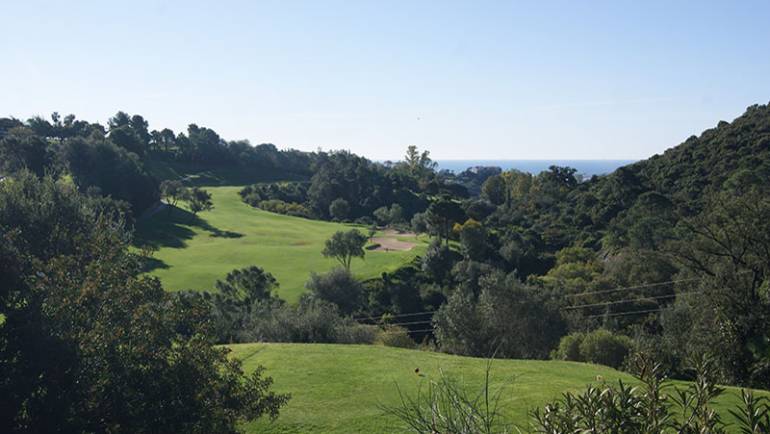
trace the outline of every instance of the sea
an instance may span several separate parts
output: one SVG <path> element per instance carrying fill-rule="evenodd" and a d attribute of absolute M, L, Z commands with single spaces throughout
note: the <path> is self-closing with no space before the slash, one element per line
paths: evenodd
<path fill-rule="evenodd" d="M 568 166 L 576 169 L 578 174 L 588 177 L 595 175 L 602 175 L 610 173 L 622 166 L 636 162 L 638 160 L 435 160 L 438 165 L 438 170 L 448 170 L 458 174 L 463 171 L 471 167 L 482 166 L 488 166 L 499 167 L 503 170 L 515 169 L 524 172 L 536 174 L 546 170 L 551 166 Z"/>

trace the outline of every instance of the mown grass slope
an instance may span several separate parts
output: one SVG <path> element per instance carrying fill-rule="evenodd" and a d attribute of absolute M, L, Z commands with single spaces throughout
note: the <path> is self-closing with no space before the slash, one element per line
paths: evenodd
<path fill-rule="evenodd" d="M 275 422 L 260 421 L 244 426 L 247 433 L 393 433 L 406 432 L 395 419 L 382 413 L 381 405 L 398 405 L 399 399 L 398 389 L 407 394 L 413 394 L 421 384 L 438 375 L 440 369 L 449 375 L 458 377 L 476 392 L 481 387 L 487 363 L 484 359 L 454 356 L 446 354 L 368 345 L 297 344 L 241 344 L 232 346 L 233 356 L 243 360 L 245 369 L 250 372 L 259 365 L 266 366 L 268 375 L 275 379 L 274 390 L 292 393 L 292 399 Z M 492 381 L 495 388 L 503 387 L 502 402 L 505 414 L 526 432 L 529 428 L 527 412 L 568 391 L 582 391 L 588 383 L 597 383 L 597 379 L 616 383 L 619 378 L 629 382 L 635 381 L 631 376 L 604 366 L 559 361 L 495 360 L 492 364 Z M 733 420 L 725 408 L 738 402 L 739 390 L 730 387 L 718 401 L 716 407 L 726 421 Z M 420 370 L 421 376 L 415 373 L 416 368 Z"/>
<path fill-rule="evenodd" d="M 321 256 L 324 243 L 335 231 L 349 229 L 353 226 L 275 214 L 256 209 L 242 202 L 238 193 L 240 186 L 204 187 L 212 193 L 214 209 L 194 216 L 183 209 L 163 210 L 139 223 L 137 230 L 138 244 L 152 244 L 159 247 L 151 262 L 151 273 L 159 277 L 167 290 L 212 290 L 217 279 L 223 279 L 230 270 L 253 265 L 260 266 L 274 275 L 280 283 L 279 295 L 289 301 L 296 301 L 304 290 L 304 285 L 311 272 L 324 272 L 337 265 L 336 261 Z M 385 271 L 392 271 L 424 252 L 427 244 L 422 239 L 411 251 L 367 251 L 364 260 L 354 259 L 352 267 L 353 273 L 362 278 L 374 277 Z"/>

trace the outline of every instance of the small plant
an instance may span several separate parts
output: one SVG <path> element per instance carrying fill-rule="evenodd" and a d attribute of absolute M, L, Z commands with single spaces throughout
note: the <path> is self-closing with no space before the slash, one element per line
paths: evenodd
<path fill-rule="evenodd" d="M 422 434 L 500 434 L 512 432 L 513 425 L 506 423 L 500 412 L 500 404 L 503 388 L 491 391 L 491 359 L 486 368 L 484 382 L 480 390 L 475 393 L 469 391 L 467 385 L 448 375 L 441 369 L 437 380 L 428 380 L 427 387 L 420 386 L 415 396 L 409 396 L 398 390 L 401 402 L 400 406 L 383 408 L 385 412 L 398 418 L 408 427 L 409 431 Z M 420 376 L 418 368 L 416 372 Z"/>
<path fill-rule="evenodd" d="M 751 390 L 742 390 L 742 406 L 729 412 L 739 421 L 739 429 L 742 434 L 761 434 L 770 432 L 770 401 L 765 397 L 756 398 Z"/>
<path fill-rule="evenodd" d="M 719 434 L 727 433 L 727 426 L 711 406 L 712 402 L 723 393 L 723 389 L 715 384 L 716 366 L 712 359 L 704 357 L 694 360 L 692 364 L 696 380 L 685 387 L 677 386 L 667 381 L 661 365 L 645 355 L 636 354 L 630 363 L 636 371 L 640 386 L 632 386 L 620 381 L 615 385 L 590 385 L 581 393 L 566 392 L 561 398 L 531 412 L 531 432 L 544 434 L 589 433 L 646 434 Z M 386 409 L 387 413 L 398 418 L 414 432 L 430 434 L 490 433 L 523 432 L 501 414 L 499 406 L 502 391 L 490 392 L 490 368 L 488 364 L 484 383 L 479 394 L 470 394 L 464 385 L 440 372 L 438 380 L 429 381 L 427 389 L 419 388 L 415 397 L 408 396 L 399 391 L 401 406 Z M 770 434 L 770 401 L 764 397 L 756 398 L 751 391 L 742 390 L 742 403 L 729 411 L 738 421 L 729 427 L 731 432 L 746 434 Z"/>

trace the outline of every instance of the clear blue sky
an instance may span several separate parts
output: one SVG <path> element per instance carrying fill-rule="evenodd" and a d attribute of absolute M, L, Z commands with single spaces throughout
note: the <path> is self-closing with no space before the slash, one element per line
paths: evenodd
<path fill-rule="evenodd" d="M 409 143 L 429 149 L 435 158 L 542 159 L 644 158 L 683 141 L 688 136 L 740 115 L 749 104 L 770 102 L 770 3 L 766 1 L 546 1 L 540 2 L 432 1 L 196 1 L 46 2 L 5 1 L 0 9 L 0 116 L 26 117 L 55 111 L 102 123 L 118 109 L 146 116 L 152 128 L 169 127 L 178 131 L 193 122 L 216 129 L 223 137 L 304 149 L 348 149 L 375 159 L 399 158 Z"/>

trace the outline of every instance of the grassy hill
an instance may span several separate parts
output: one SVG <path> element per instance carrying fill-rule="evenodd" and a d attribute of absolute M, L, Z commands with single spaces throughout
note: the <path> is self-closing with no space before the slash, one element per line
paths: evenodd
<path fill-rule="evenodd" d="M 396 405 L 399 401 L 397 386 L 405 393 L 414 393 L 420 384 L 437 375 L 439 369 L 450 375 L 457 376 L 476 390 L 482 383 L 487 360 L 445 354 L 376 346 L 311 344 L 243 344 L 232 346 L 234 356 L 244 361 L 245 368 L 249 371 L 261 364 L 274 379 L 276 391 L 292 393 L 293 397 L 276 422 L 261 421 L 246 426 L 246 432 L 291 433 L 386 433 L 401 432 L 394 419 L 384 415 L 379 405 Z M 561 361 L 497 360 L 492 363 L 492 377 L 495 387 L 504 387 L 503 402 L 505 411 L 513 421 L 521 427 L 528 428 L 527 412 L 566 391 L 581 391 L 588 383 L 597 382 L 597 375 L 609 382 L 615 382 L 619 379 L 634 381 L 629 375 L 603 366 Z M 738 402 L 738 390 L 731 388 L 718 400 L 717 407 L 725 421 L 733 420 L 724 407 Z M 419 368 L 424 377 L 415 374 L 415 368 Z"/>
<path fill-rule="evenodd" d="M 353 226 L 275 214 L 253 208 L 242 202 L 238 193 L 240 187 L 206 187 L 212 194 L 214 210 L 201 213 L 196 217 L 182 209 L 164 210 L 139 223 L 137 230 L 138 244 L 153 244 L 160 248 L 154 255 L 151 273 L 159 277 L 167 290 L 191 289 L 196 290 L 212 290 L 216 279 L 222 279 L 231 270 L 252 265 L 260 266 L 274 275 L 280 283 L 279 295 L 290 301 L 298 300 L 311 271 L 323 272 L 335 267 L 336 261 L 322 257 L 323 244 L 335 231 L 348 229 Z M 353 260 L 352 272 L 363 278 L 376 276 L 385 271 L 393 270 L 424 252 L 427 244 L 421 238 L 411 251 L 367 251 L 365 260 Z"/>

